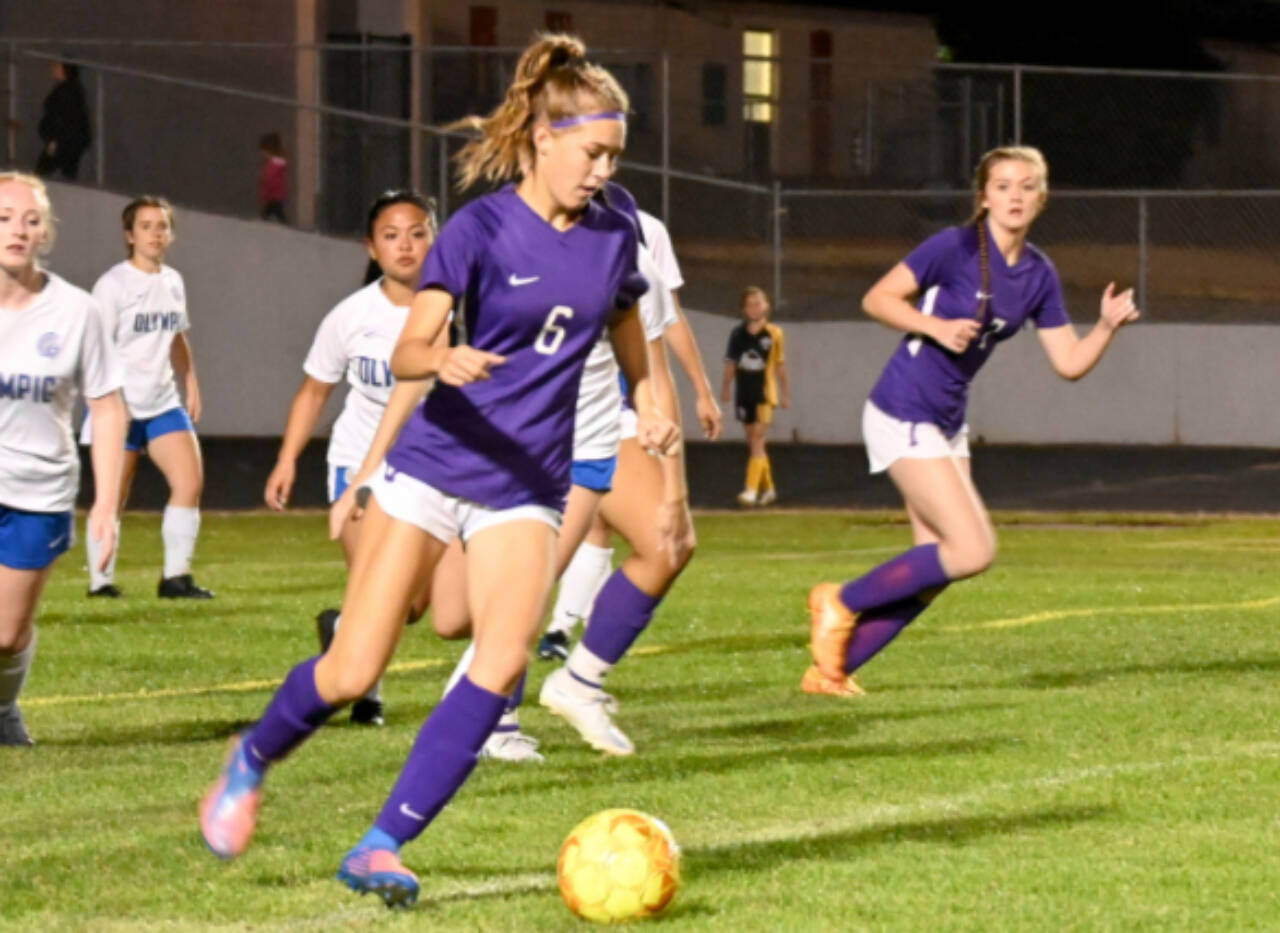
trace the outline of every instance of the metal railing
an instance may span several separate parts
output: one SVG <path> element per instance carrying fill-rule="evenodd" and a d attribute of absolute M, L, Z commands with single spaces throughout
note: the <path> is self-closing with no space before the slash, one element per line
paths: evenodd
<path fill-rule="evenodd" d="M 782 318 L 816 319 L 844 317 L 871 283 L 929 233 L 965 218 L 972 208 L 966 181 L 979 152 L 997 144 L 1052 135 L 1043 122 L 1065 97 L 1080 96 L 1095 114 L 1061 130 L 1050 153 L 1054 182 L 1050 206 L 1033 233 L 1058 264 L 1072 306 L 1084 314 L 1108 280 L 1134 285 L 1150 321 L 1280 321 L 1280 265 L 1271 262 L 1280 228 L 1280 191 L 1268 188 L 1276 155 L 1259 143 L 1265 124 L 1246 130 L 1235 120 L 1242 108 L 1267 109 L 1280 93 L 1280 77 L 930 64 L 916 80 L 867 81 L 844 126 L 853 134 L 843 171 L 827 175 L 797 171 L 757 181 L 741 178 L 741 152 L 716 161 L 695 140 L 724 138 L 703 123 L 700 100 L 672 79 L 673 69 L 686 66 L 668 55 L 605 49 L 595 53 L 639 88 L 646 80 L 657 92 L 633 93 L 634 118 L 621 180 L 670 227 L 687 271 L 686 302 L 731 314 L 743 283 L 770 284 Z M 342 43 L 309 46 L 136 40 L 59 43 L 56 56 L 44 41 L 3 41 L 8 160 L 19 165 L 34 163 L 34 127 L 48 79 L 40 74 L 54 59 L 80 64 L 91 106 L 95 138 L 81 176 L 120 192 L 158 191 L 192 207 L 252 217 L 260 133 L 281 130 L 291 154 L 294 192 L 290 221 L 305 228 L 343 235 L 359 234 L 365 206 L 380 189 L 409 183 L 436 197 L 444 214 L 466 199 L 450 185 L 450 159 L 466 137 L 443 129 L 447 119 L 488 108 L 504 88 L 517 49 L 429 48 Z M 1143 128 L 1168 117 L 1170 107 L 1184 108 L 1177 125 L 1208 133 L 1207 115 L 1218 115 L 1217 142 L 1143 137 L 1118 168 L 1096 169 L 1097 160 L 1116 157 L 1119 147 L 1101 132 L 1116 124 Z M 355 107 L 344 104 L 353 91 L 332 77 L 386 68 L 390 56 L 401 56 L 390 86 L 409 88 L 409 96 L 385 101 L 367 88 Z M 1205 188 L 1120 183 L 1147 165 L 1156 180 L 1176 170 L 1180 179 L 1222 180 Z M 780 128 L 788 113 L 812 101 L 780 100 Z M 1139 120 L 1126 107 L 1140 97 L 1150 113 Z M 1096 170 L 1116 184 L 1078 184 Z M 342 63 L 323 58 L 347 53 L 375 59 Z M 93 49 L 93 54 L 66 55 L 67 47 Z M 1246 88 L 1250 102 L 1222 90 Z M 774 147 L 791 157 L 791 139 Z"/>

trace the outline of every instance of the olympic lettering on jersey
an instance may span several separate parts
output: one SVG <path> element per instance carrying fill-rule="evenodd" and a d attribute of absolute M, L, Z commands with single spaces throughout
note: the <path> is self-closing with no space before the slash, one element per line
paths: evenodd
<path fill-rule="evenodd" d="M 348 389 L 343 408 L 330 433 L 327 461 L 331 468 L 356 469 L 363 462 L 395 383 L 390 366 L 390 358 L 410 309 L 393 304 L 383 291 L 380 279 L 361 288 L 336 305 L 323 319 L 303 365 L 304 372 L 313 379 L 333 385 L 345 379 Z"/>
<path fill-rule="evenodd" d="M 102 325 L 99 309 L 89 294 L 46 271 L 47 282 L 32 304 L 21 312 L 0 315 L 0 504 L 36 512 L 61 512 L 73 508 L 79 477 L 79 462 L 71 426 L 72 414 L 81 391 L 87 398 L 100 398 L 121 387 L 124 378 L 119 358 Z"/>
<path fill-rule="evenodd" d="M 182 406 L 169 354 L 174 339 L 190 327 L 182 277 L 178 271 L 163 264 L 158 273 L 147 273 L 125 260 L 108 269 L 96 282 L 93 289 L 107 335 L 113 340 L 125 366 L 124 397 L 131 419 L 143 421 Z"/>

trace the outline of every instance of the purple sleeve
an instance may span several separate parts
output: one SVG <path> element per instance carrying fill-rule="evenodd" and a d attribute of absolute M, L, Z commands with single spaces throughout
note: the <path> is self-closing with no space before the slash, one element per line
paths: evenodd
<path fill-rule="evenodd" d="M 1032 314 L 1032 319 L 1037 329 L 1047 329 L 1069 325 L 1071 321 L 1066 309 L 1060 279 L 1054 266 L 1046 257 L 1039 304 Z"/>
<path fill-rule="evenodd" d="M 951 261 L 957 254 L 961 247 L 962 228 L 951 227 L 931 236 L 913 250 L 903 261 L 913 272 L 920 292 L 945 280 Z"/>
<path fill-rule="evenodd" d="M 471 278 L 471 274 L 482 243 L 472 212 L 464 209 L 455 215 L 446 223 L 431 247 L 424 263 L 418 289 L 438 288 L 456 296 L 466 293 Z"/>
<path fill-rule="evenodd" d="M 636 227 L 633 223 L 627 230 L 626 242 L 623 246 L 625 261 L 623 276 L 615 298 L 615 307 L 621 311 L 631 307 L 649 290 L 650 284 L 643 274 L 638 271 L 638 236 L 635 231 Z"/>

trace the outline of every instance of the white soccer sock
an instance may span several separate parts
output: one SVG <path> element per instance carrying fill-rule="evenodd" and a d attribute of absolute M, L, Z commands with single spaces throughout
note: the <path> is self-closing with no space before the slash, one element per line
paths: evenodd
<path fill-rule="evenodd" d="M 560 580 L 559 592 L 548 631 L 570 634 L 579 622 L 588 619 L 596 596 L 612 571 L 613 548 L 602 548 L 585 541 L 579 546 Z"/>
<path fill-rule="evenodd" d="M 95 590 L 103 586 L 113 584 L 117 556 L 119 551 L 121 524 L 118 520 L 115 525 L 116 531 L 116 546 L 104 572 L 98 570 L 102 552 L 101 543 L 93 537 L 86 521 L 85 537 L 89 568 L 90 580 L 90 588 Z"/>
<path fill-rule="evenodd" d="M 198 508 L 167 505 L 164 510 L 162 521 L 162 537 L 164 545 L 164 568 L 163 575 L 166 579 L 183 575 L 189 573 L 200 524 L 200 513 Z"/>
<path fill-rule="evenodd" d="M 571 676 L 567 680 L 574 690 L 585 697 L 591 695 L 598 688 L 590 686 L 591 684 L 600 685 L 614 665 L 601 659 L 588 649 L 580 641 L 571 651 L 565 666 Z"/>
<path fill-rule="evenodd" d="M 15 703 L 21 692 L 35 655 L 37 636 L 36 631 L 33 627 L 31 640 L 25 648 L 15 654 L 8 655 L 0 654 L 0 708 L 5 708 Z"/>
<path fill-rule="evenodd" d="M 447 695 L 466 673 L 476 653 L 476 644 L 473 638 L 459 660 L 449 678 L 442 694 L 442 698 Z"/>

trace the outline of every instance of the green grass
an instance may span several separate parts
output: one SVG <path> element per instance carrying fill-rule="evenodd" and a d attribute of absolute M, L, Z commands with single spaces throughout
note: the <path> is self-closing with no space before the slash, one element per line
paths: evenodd
<path fill-rule="evenodd" d="M 885 514 L 703 515 L 700 552 L 631 658 L 609 680 L 639 755 L 615 761 L 588 751 L 564 725 L 531 702 L 524 719 L 548 756 L 542 767 L 483 762 L 455 802 L 405 854 L 424 884 L 418 908 L 396 915 L 332 880 L 339 858 L 370 823 L 462 645 L 441 643 L 425 624 L 408 633 L 386 685 L 390 721 L 383 731 L 333 725 L 272 774 L 254 847 L 232 865 L 211 857 L 197 834 L 196 801 L 215 774 L 229 733 L 259 714 L 276 679 L 313 648 L 312 615 L 339 598 L 344 572 L 319 516 L 206 516 L 197 579 L 219 591 L 213 604 L 162 603 L 153 597 L 160 543 L 156 516 L 130 516 L 125 525 L 121 602 L 83 599 L 82 550 L 63 559 L 42 606 L 40 651 L 23 705 L 38 748 L 0 752 L 1 927 L 14 930 L 325 929 L 553 930 L 583 928 L 559 902 L 553 867 L 562 835 L 583 816 L 608 806 L 634 806 L 664 817 L 685 849 L 685 882 L 663 929 L 788 930 L 1274 929 L 1280 921 L 1280 690 L 1279 522 L 1266 520 L 1119 519 L 1114 516 L 1000 516 L 1002 554 L 989 574 L 955 587 L 862 674 L 870 696 L 853 702 L 801 695 L 796 687 L 806 661 L 804 593 L 813 581 L 853 576 L 906 544 L 906 527 Z M 531 696 L 550 668 L 534 664 Z"/>

